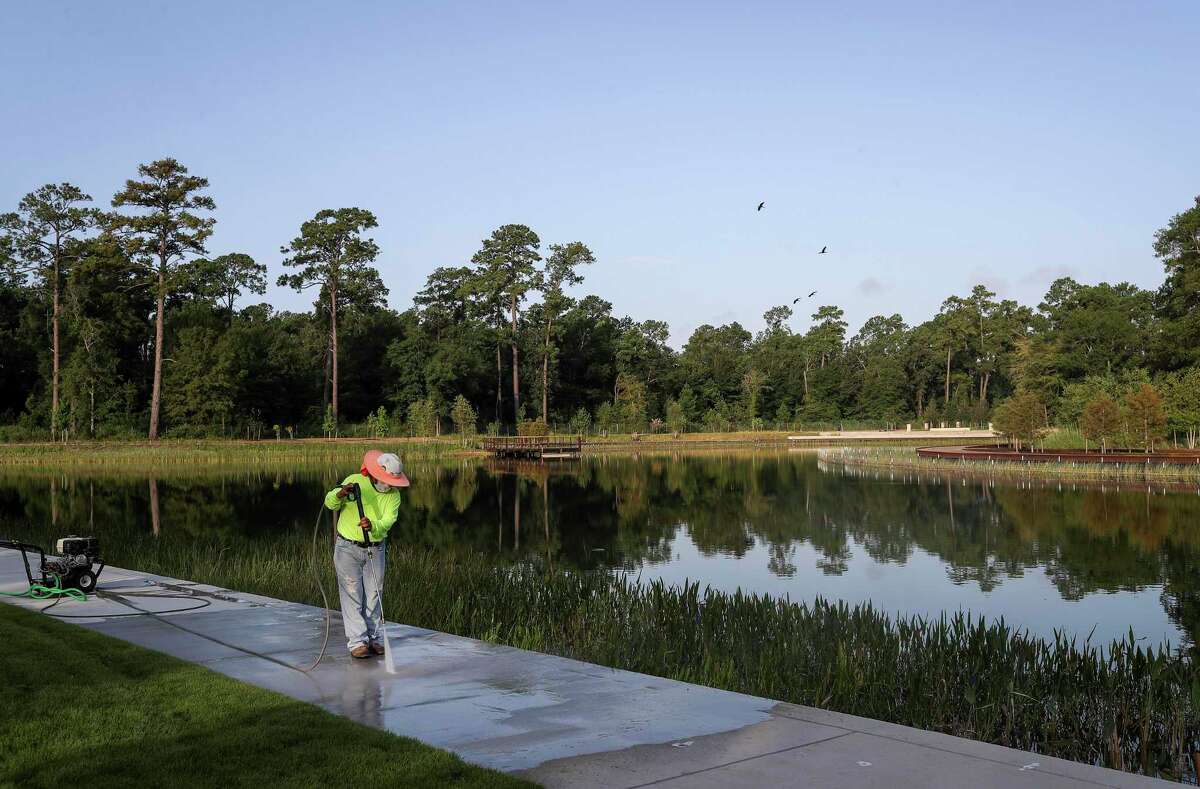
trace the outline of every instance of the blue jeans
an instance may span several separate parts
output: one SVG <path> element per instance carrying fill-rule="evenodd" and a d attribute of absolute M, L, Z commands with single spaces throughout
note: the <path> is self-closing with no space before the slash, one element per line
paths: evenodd
<path fill-rule="evenodd" d="M 338 579 L 340 603 L 348 649 L 374 642 L 382 642 L 384 637 L 382 626 L 382 587 L 386 562 L 384 544 L 374 545 L 368 549 L 342 539 L 337 538 L 334 551 L 334 564 Z"/>

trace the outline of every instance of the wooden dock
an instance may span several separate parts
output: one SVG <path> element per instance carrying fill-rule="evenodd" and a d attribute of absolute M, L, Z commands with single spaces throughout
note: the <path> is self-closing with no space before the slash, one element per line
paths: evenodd
<path fill-rule="evenodd" d="M 582 452 L 583 441 L 581 436 L 490 436 L 483 439 L 483 449 L 494 456 L 500 458 L 545 460 L 578 458 Z"/>

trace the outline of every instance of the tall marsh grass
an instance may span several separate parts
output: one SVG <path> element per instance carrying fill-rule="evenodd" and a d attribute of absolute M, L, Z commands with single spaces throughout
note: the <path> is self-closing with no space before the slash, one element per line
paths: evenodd
<path fill-rule="evenodd" d="M 251 442 L 219 440 L 165 440 L 154 442 L 83 442 L 27 444 L 0 444 L 0 467 L 32 467 L 77 470 L 157 471 L 166 468 L 198 469 L 248 467 L 278 469 L 328 463 L 356 463 L 367 448 L 385 448 L 399 453 L 403 458 L 440 458 L 461 454 L 464 450 L 461 442 L 453 438 L 403 439 L 369 439 L 255 441 Z"/>
<path fill-rule="evenodd" d="M 647 583 L 609 572 L 575 572 L 527 564 L 499 568 L 491 557 L 471 553 L 395 547 L 389 551 L 385 601 L 390 620 L 611 666 L 924 728 L 1088 763 L 1180 780 L 1195 780 L 1188 756 L 1200 735 L 1200 684 L 1191 655 L 1126 639 L 1107 644 L 1035 638 L 1000 621 L 986 621 L 961 614 L 932 618 L 893 616 L 869 605 L 850 606 L 820 599 L 801 604 L 759 595 Z M 106 545 L 106 558 L 114 564 L 319 605 L 321 600 L 311 573 L 312 545 L 308 536 L 296 533 L 253 537 L 198 536 L 183 543 L 138 535 Z M 316 566 L 332 600 L 335 591 L 327 526 L 319 543 Z"/>
<path fill-rule="evenodd" d="M 919 458 L 913 448 L 887 447 L 838 447 L 818 449 L 818 458 L 823 463 L 853 467 L 937 472 L 975 477 L 1019 479 L 1043 479 L 1106 480 L 1135 483 L 1194 483 L 1200 485 L 1200 466 L 1157 463 L 1093 463 L 1062 461 L 1011 462 L 971 459 Z"/>

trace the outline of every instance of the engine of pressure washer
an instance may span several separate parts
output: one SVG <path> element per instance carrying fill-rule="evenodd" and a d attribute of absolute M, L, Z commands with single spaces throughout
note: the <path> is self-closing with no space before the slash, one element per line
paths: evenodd
<path fill-rule="evenodd" d="M 88 593 L 93 592 L 96 586 L 98 572 L 92 569 L 99 561 L 99 540 L 94 537 L 70 536 L 57 540 L 56 549 L 58 556 L 46 556 L 42 569 L 48 580 L 50 576 L 57 577 L 60 588 L 73 588 Z"/>

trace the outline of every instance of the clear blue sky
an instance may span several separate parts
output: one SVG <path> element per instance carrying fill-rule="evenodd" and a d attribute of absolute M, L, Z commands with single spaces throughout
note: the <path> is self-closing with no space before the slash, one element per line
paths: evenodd
<path fill-rule="evenodd" d="M 629 3 L 288 3 L 8 2 L 0 19 L 0 207 L 10 211 L 20 196 L 46 181 L 71 180 L 105 204 L 139 163 L 170 155 L 209 179 L 219 218 L 210 252 L 247 251 L 279 274 L 279 250 L 319 208 L 358 205 L 377 213 L 381 271 L 394 308 L 405 309 L 433 266 L 464 263 L 492 229 L 508 221 L 529 224 L 546 243 L 582 240 L 599 258 L 582 289 L 612 300 L 616 314 L 668 320 L 677 345 L 699 324 L 737 320 L 757 330 L 764 309 L 816 288 L 819 297 L 792 322 L 800 330 L 817 304 L 842 305 L 854 331 L 871 314 L 899 312 L 912 323 L 928 318 L 946 297 L 982 281 L 1004 296 L 1035 304 L 1057 275 L 1158 286 L 1163 270 L 1150 251 L 1153 233 L 1200 192 L 1200 4 L 1193 2 Z M 307 309 L 310 296 L 272 288 L 266 297 L 279 308 Z"/>

